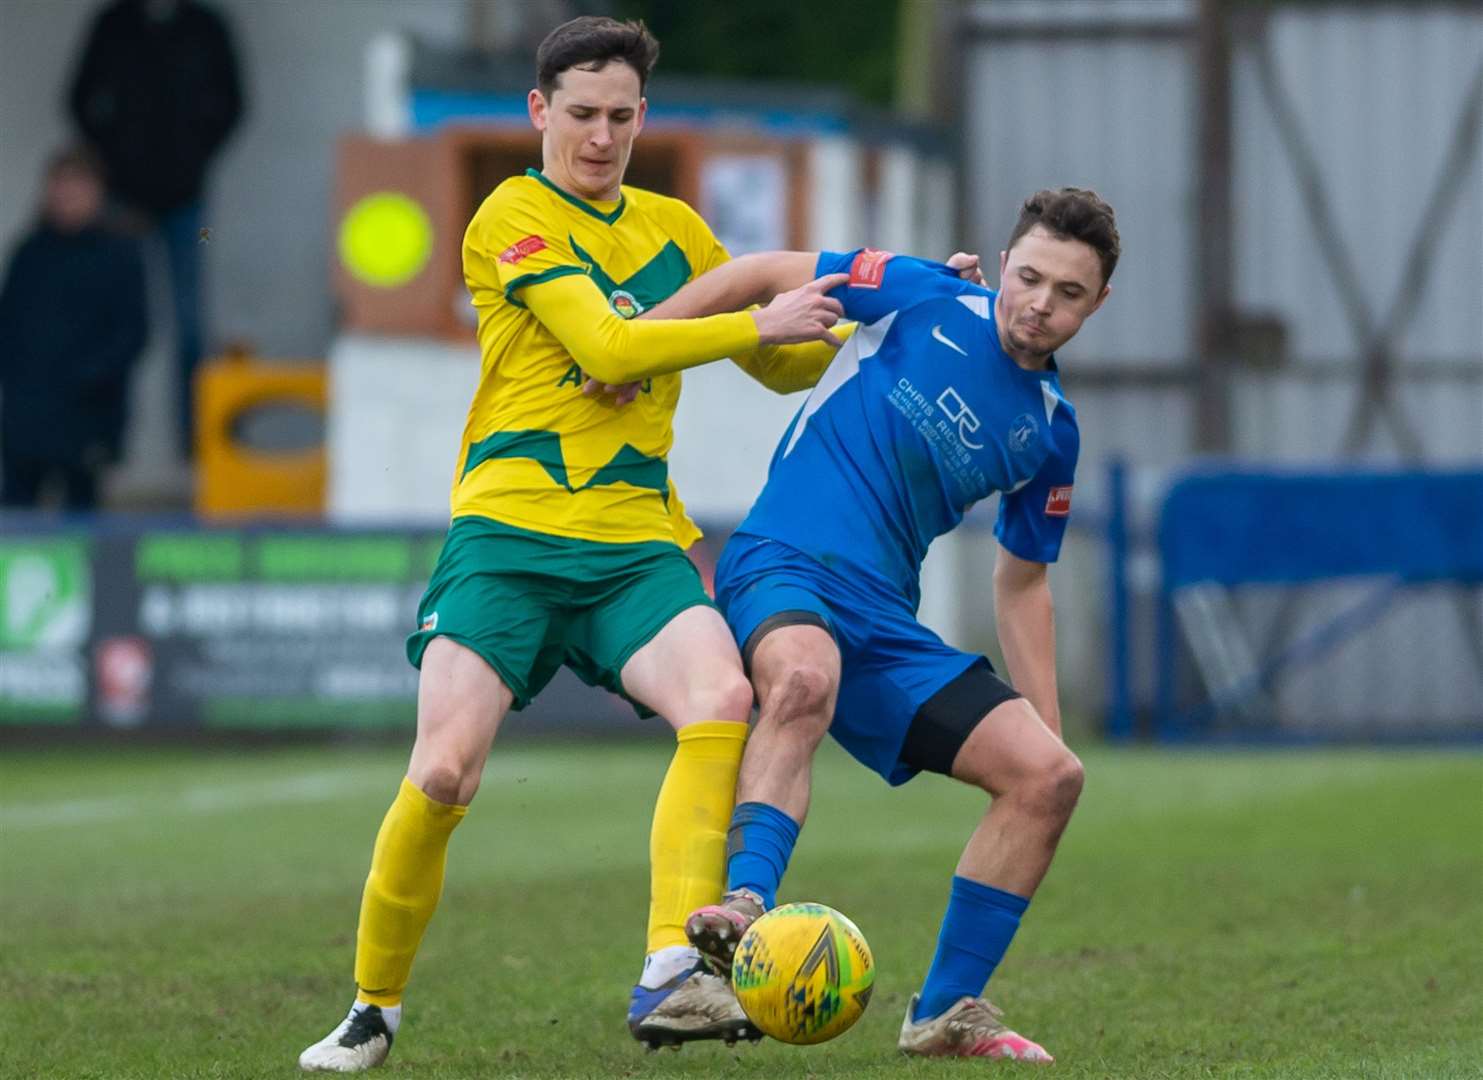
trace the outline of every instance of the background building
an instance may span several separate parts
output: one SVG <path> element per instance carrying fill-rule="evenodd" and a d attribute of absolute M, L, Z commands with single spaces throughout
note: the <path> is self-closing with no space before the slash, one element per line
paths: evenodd
<path fill-rule="evenodd" d="M 436 531 L 476 358 L 456 266 L 456 239 L 479 194 L 533 155 L 522 103 L 531 46 L 557 20 L 587 9 L 646 15 L 668 42 L 634 168 L 692 198 L 736 247 L 871 245 L 943 256 L 959 247 L 996 255 L 1024 193 L 1063 182 L 1096 188 L 1116 206 L 1126 251 L 1112 302 L 1067 351 L 1066 384 L 1086 421 L 1073 540 L 1056 578 L 1065 695 L 1083 721 L 1151 730 L 1164 680 L 1195 707 L 1259 684 L 1257 712 L 1216 708 L 1228 728 L 1474 732 L 1483 721 L 1483 612 L 1476 587 L 1432 580 L 1382 601 L 1387 574 L 1244 588 L 1198 589 L 1177 599 L 1174 640 L 1159 637 L 1158 515 L 1174 477 L 1218 461 L 1245 471 L 1469 470 L 1483 457 L 1483 163 L 1478 152 L 1483 59 L 1478 8 L 1467 4 L 1222 3 L 1193 0 L 983 0 L 977 3 L 876 3 L 836 32 L 836 46 L 810 65 L 792 58 L 818 31 L 813 13 L 762 3 L 738 24 L 659 3 L 518 3 L 495 0 L 317 0 L 311 3 L 218 2 L 237 40 L 248 110 L 210 176 L 201 243 L 211 352 L 311 364 L 271 407 L 232 411 L 265 369 L 240 367 L 212 381 L 222 431 L 278 455 L 283 467 L 261 492 L 296 490 L 294 512 L 335 525 Z M 40 163 L 69 133 L 63 100 L 91 0 L 19 1 L 0 8 L 0 236 L 16 236 L 29 219 Z M 760 485 L 768 452 L 797 402 L 774 399 L 726 366 L 690 376 L 678 423 L 673 476 L 694 510 L 724 536 Z M 123 528 L 139 512 L 232 511 L 251 519 L 254 488 L 216 452 L 192 469 L 178 461 L 171 408 L 170 321 L 157 283 L 155 333 L 135 377 L 124 463 L 109 476 L 107 505 Z M 432 210 L 437 246 L 410 286 L 367 285 L 344 267 L 341 232 L 356 198 L 405 179 Z M 964 531 L 937 544 L 928 563 L 923 617 L 947 635 L 992 651 L 990 506 Z M 1362 627 L 1325 637 L 1357 607 Z"/>

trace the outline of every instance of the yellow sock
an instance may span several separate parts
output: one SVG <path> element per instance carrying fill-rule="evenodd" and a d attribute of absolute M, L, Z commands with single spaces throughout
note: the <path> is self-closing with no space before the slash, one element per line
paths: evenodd
<path fill-rule="evenodd" d="M 468 810 L 467 806 L 443 804 L 431 799 L 405 777 L 397 796 L 384 819 L 375 843 L 370 872 L 364 889 L 358 930 L 355 969 L 357 1000 L 384 1007 L 400 1004 L 421 938 L 439 900 L 443 885 L 447 845 L 452 832 Z"/>
<path fill-rule="evenodd" d="M 685 917 L 697 907 L 718 902 L 724 888 L 726 831 L 734 805 L 735 787 L 748 728 L 744 722 L 708 721 L 685 726 L 677 734 L 677 747 L 656 802 L 650 840 L 651 898 L 646 951 L 688 943 L 684 930 Z"/>

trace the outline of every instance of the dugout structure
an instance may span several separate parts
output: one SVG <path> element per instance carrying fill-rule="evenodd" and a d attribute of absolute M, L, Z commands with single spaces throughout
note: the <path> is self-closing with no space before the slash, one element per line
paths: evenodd
<path fill-rule="evenodd" d="M 1173 478 L 1161 502 L 1154 535 L 1159 575 L 1153 631 L 1156 643 L 1153 732 L 1164 740 L 1483 740 L 1483 471 L 1265 471 L 1212 467 Z M 1132 734 L 1128 635 L 1141 632 L 1130 613 L 1124 518 L 1113 514 L 1115 664 L 1113 734 Z"/>

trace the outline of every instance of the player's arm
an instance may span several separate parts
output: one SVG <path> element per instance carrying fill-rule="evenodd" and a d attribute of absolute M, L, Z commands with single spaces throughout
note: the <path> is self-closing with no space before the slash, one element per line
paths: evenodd
<path fill-rule="evenodd" d="M 847 270 L 859 254 L 837 255 L 831 253 L 778 251 L 745 255 L 713 268 L 645 315 L 656 318 L 693 318 L 765 302 L 777 295 L 819 279 L 843 305 L 849 304 L 851 275 Z M 837 344 L 825 341 L 775 348 L 766 347 L 733 356 L 734 362 L 757 381 L 778 393 L 789 393 L 814 386 L 832 360 Z M 947 265 L 965 279 L 982 283 L 978 256 L 960 252 L 950 257 Z M 835 332 L 841 341 L 848 333 Z"/>
<path fill-rule="evenodd" d="M 1049 728 L 1059 736 L 1061 727 L 1055 660 L 1054 610 L 1046 563 L 1021 558 L 1000 544 L 993 576 L 996 626 L 1011 683 L 1031 704 Z"/>
<path fill-rule="evenodd" d="M 722 262 L 643 315 L 644 319 L 696 318 L 727 311 L 747 309 L 813 283 L 817 252 L 773 252 L 748 255 Z M 785 345 L 765 345 L 731 354 L 734 363 L 759 383 L 782 395 L 814 386 L 849 332 L 814 341 Z M 841 274 L 818 284 L 820 293 L 844 282 Z"/>
<path fill-rule="evenodd" d="M 560 227 L 542 218 L 542 206 L 516 184 L 506 183 L 490 195 L 471 222 L 464 241 L 464 275 L 477 308 L 504 301 L 526 308 L 555 336 L 586 374 L 603 383 L 620 384 L 669 373 L 767 345 L 818 339 L 837 320 L 839 305 L 816 290 L 810 295 L 781 298 L 757 312 L 731 312 L 693 320 L 625 320 L 612 310 Z"/>
<path fill-rule="evenodd" d="M 861 252 L 844 253 L 775 251 L 741 256 L 724 263 L 692 281 L 643 316 L 653 318 L 695 318 L 766 303 L 778 294 L 797 288 L 819 277 L 830 277 L 830 289 L 844 293 L 850 281 L 850 268 Z M 958 251 L 945 264 L 961 278 L 983 285 L 979 256 Z"/>
<path fill-rule="evenodd" d="M 725 312 L 741 311 L 754 305 L 766 304 L 778 295 L 798 288 L 815 279 L 815 269 L 819 253 L 776 251 L 745 255 L 725 262 L 688 283 L 670 297 L 646 313 L 645 317 L 661 319 L 694 318 Z M 844 279 L 840 278 L 829 287 L 840 285 Z"/>
<path fill-rule="evenodd" d="M 751 352 L 738 354 L 732 357 L 734 363 L 756 381 L 775 393 L 786 394 L 814 387 L 838 352 L 838 345 L 831 341 L 821 340 L 790 345 L 761 347 Z M 841 344 L 855 331 L 857 323 L 835 325 L 831 334 Z"/>
<path fill-rule="evenodd" d="M 1047 564 L 1058 560 L 1069 518 L 1075 468 L 1079 453 L 1079 433 L 1072 414 L 1069 421 L 1056 415 L 1054 447 L 1034 477 L 1020 489 L 1002 495 L 994 533 L 1000 545 L 993 577 L 996 625 L 1012 685 L 1027 698 L 1050 729 L 1060 735 L 1061 722 L 1056 679 L 1054 619 Z"/>
<path fill-rule="evenodd" d="M 593 282 L 584 275 L 565 275 L 525 288 L 521 298 L 530 311 L 559 339 L 577 364 L 590 377 L 604 383 L 619 384 L 678 371 L 763 346 L 824 339 L 839 316 L 839 304 L 824 296 L 822 286 L 792 290 L 757 311 L 725 313 L 696 319 L 668 318 L 625 320 L 614 313 Z"/>

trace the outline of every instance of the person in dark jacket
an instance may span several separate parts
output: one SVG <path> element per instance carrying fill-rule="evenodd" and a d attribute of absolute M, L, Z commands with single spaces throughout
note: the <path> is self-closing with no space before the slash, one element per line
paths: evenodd
<path fill-rule="evenodd" d="M 125 425 L 129 375 L 148 337 L 143 261 L 136 241 L 103 228 L 104 178 L 98 159 L 85 150 L 71 149 L 54 156 L 46 171 L 40 223 L 19 243 L 0 284 L 0 504 L 9 507 L 36 507 L 49 487 L 61 486 L 63 506 L 72 511 L 96 508 L 98 480 L 104 467 L 118 459 Z"/>
<path fill-rule="evenodd" d="M 206 232 L 203 228 L 203 196 L 208 166 L 239 121 L 243 105 L 236 55 L 227 25 L 212 9 L 194 0 L 116 0 L 100 12 L 90 30 L 69 95 L 70 111 L 87 142 L 98 149 L 108 173 L 113 197 L 157 228 L 167 252 L 175 317 L 179 430 L 183 456 L 191 457 L 194 430 L 192 380 L 206 341 L 200 299 L 201 254 Z"/>

